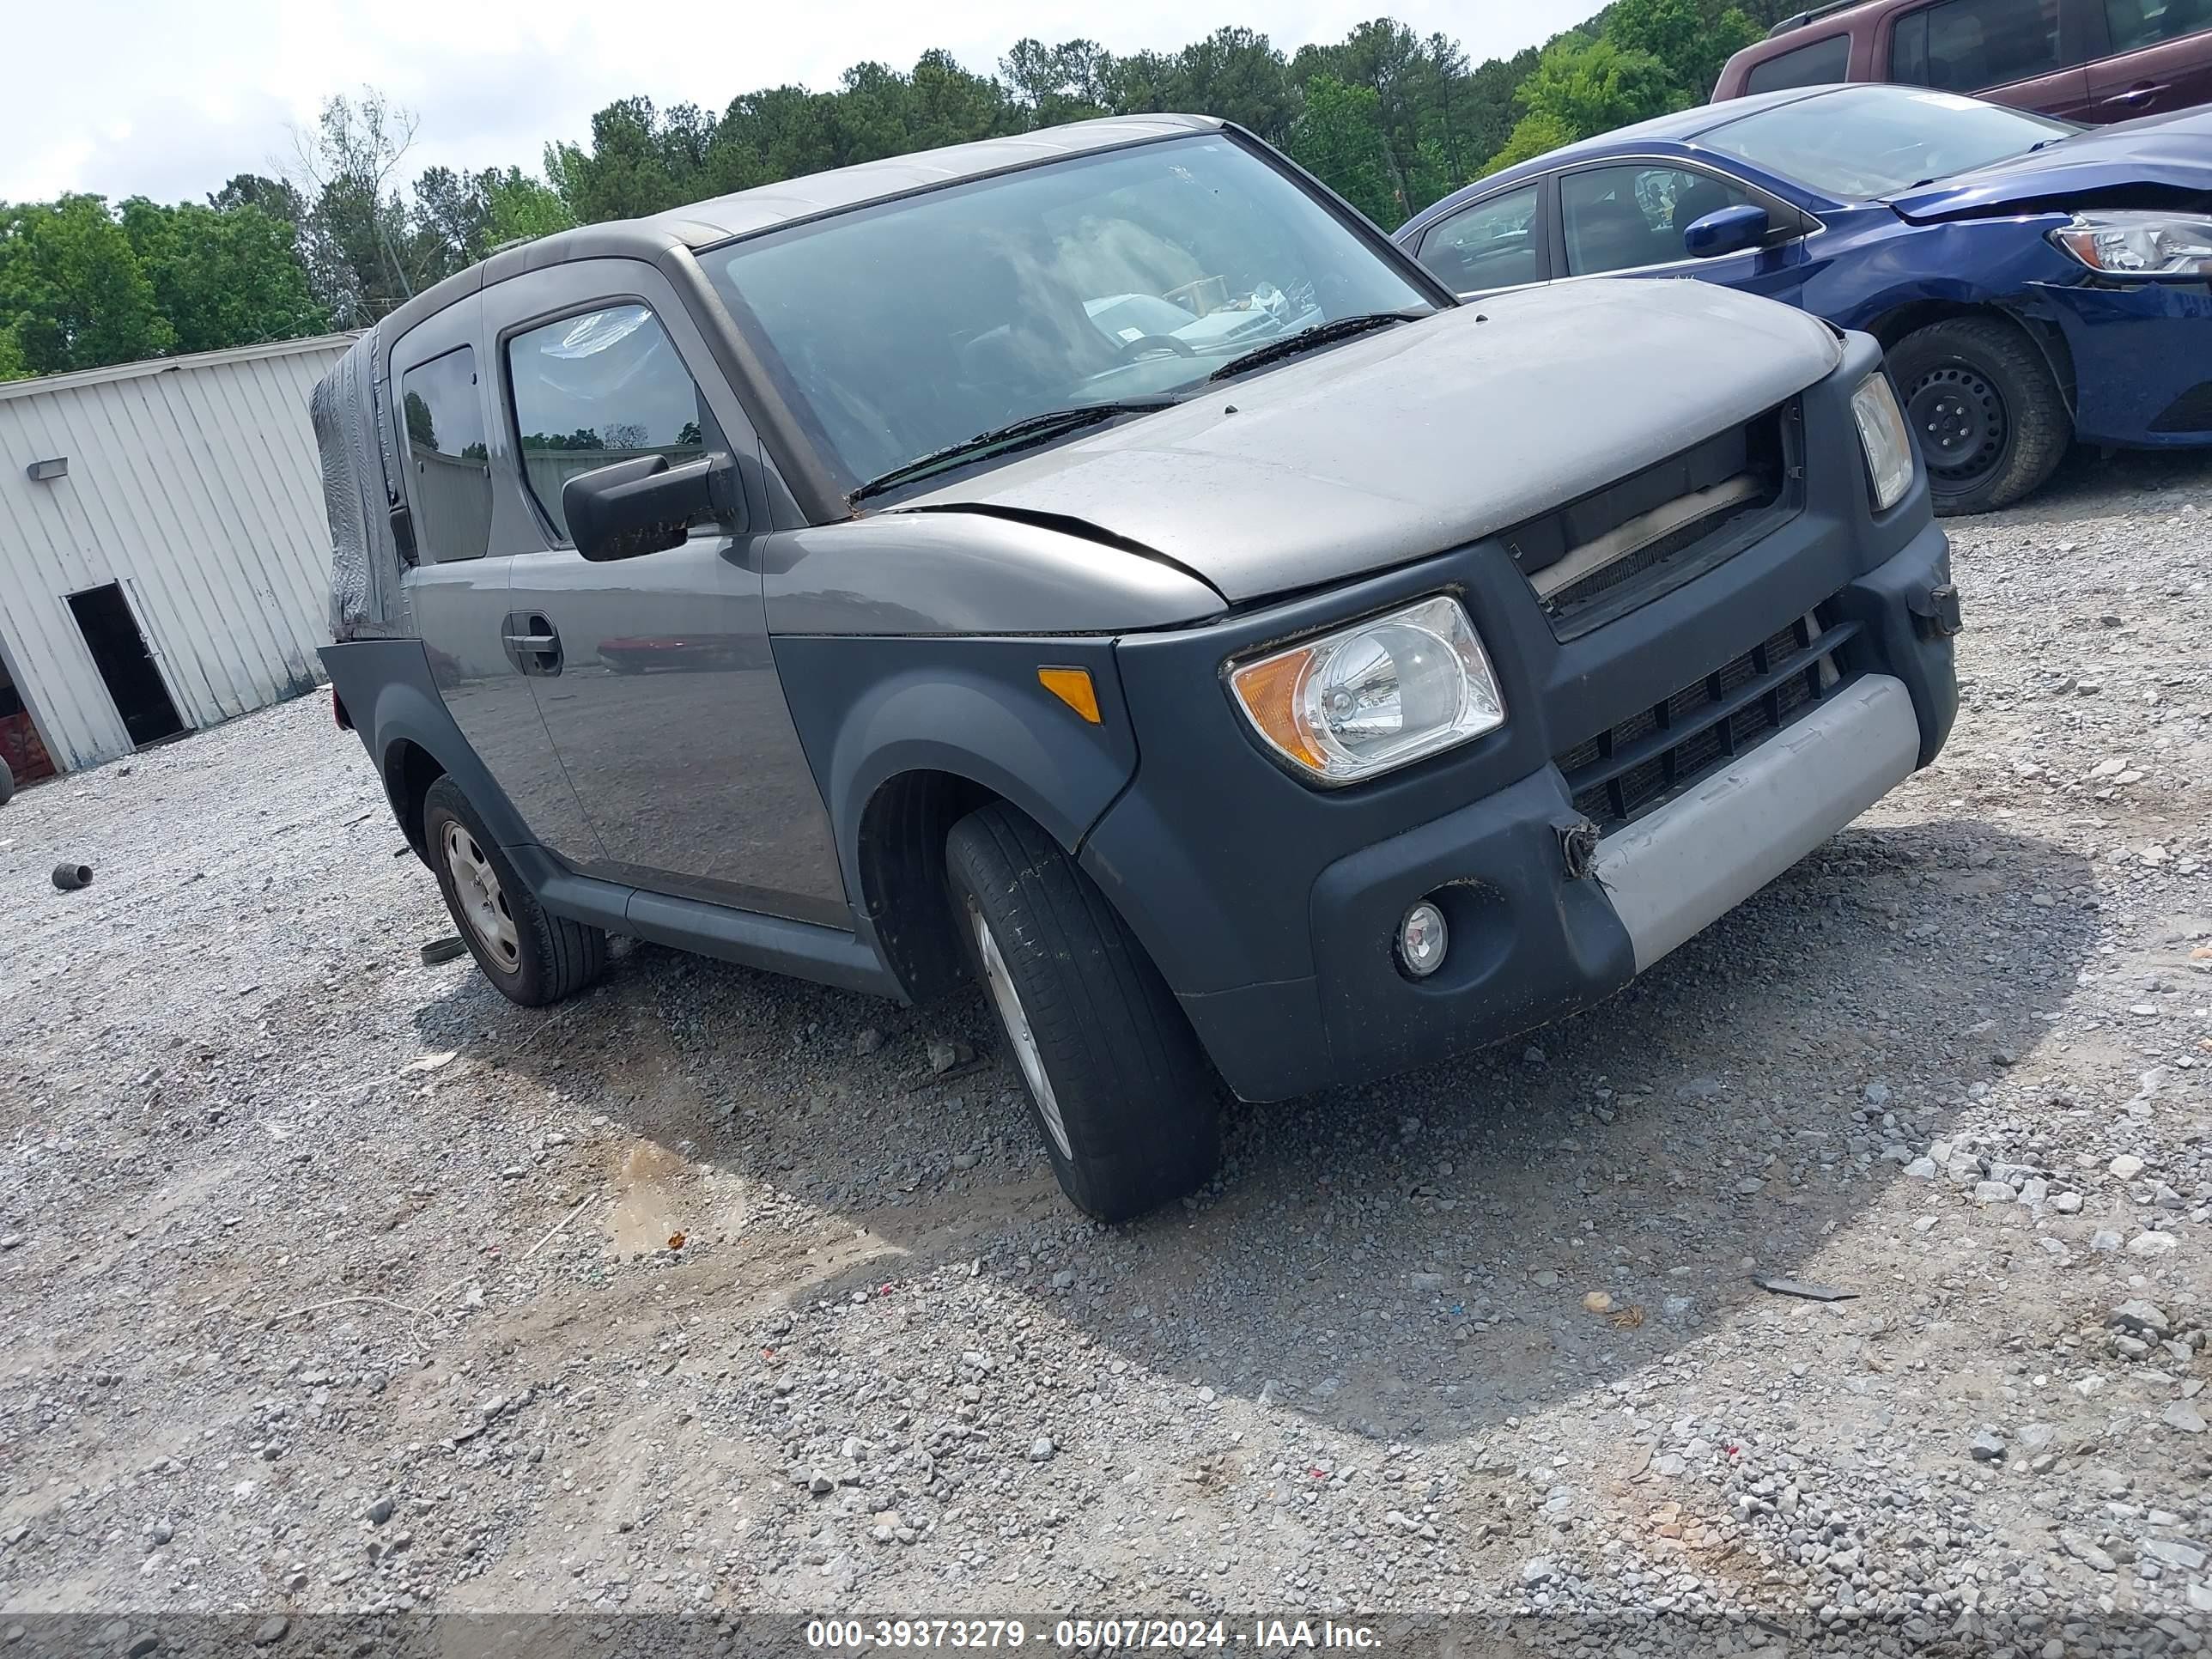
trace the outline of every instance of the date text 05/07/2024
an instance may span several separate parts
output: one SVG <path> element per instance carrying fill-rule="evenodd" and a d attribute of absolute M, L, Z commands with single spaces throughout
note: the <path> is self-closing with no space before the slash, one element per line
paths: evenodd
<path fill-rule="evenodd" d="M 1327 1620 L 1255 1619 L 1246 1621 L 1125 1618 L 1055 1620 L 932 1618 L 928 1619 L 810 1620 L 805 1631 L 809 1647 L 834 1652 L 854 1653 L 879 1650 L 1020 1648 L 1033 1641 L 1059 1650 L 1095 1654 L 1125 1651 L 1193 1651 L 1239 1649 L 1259 1652 L 1332 1650 L 1373 1652 L 1382 1645 L 1380 1633 L 1369 1626 Z"/>

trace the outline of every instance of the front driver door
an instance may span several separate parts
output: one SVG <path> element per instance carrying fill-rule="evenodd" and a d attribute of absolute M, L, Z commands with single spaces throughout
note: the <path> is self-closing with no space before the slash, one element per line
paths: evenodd
<path fill-rule="evenodd" d="M 1561 260 L 1569 276 L 1598 276 L 1694 277 L 1793 303 L 1802 288 L 1804 257 L 1799 214 L 1788 204 L 1732 177 L 1703 167 L 1655 160 L 1598 164 L 1564 173 L 1558 179 Z M 1777 229 L 1765 245 L 1712 258 L 1696 258 L 1688 254 L 1682 237 L 1690 224 L 1714 211 L 1747 204 L 1765 208 Z"/>
<path fill-rule="evenodd" d="M 541 549 L 515 556 L 508 603 L 539 710 L 605 852 L 589 869 L 634 885 L 807 921 L 852 925 L 825 811 L 782 695 L 767 633 L 758 534 L 744 526 L 702 520 L 679 547 L 625 560 L 593 563 L 570 545 L 560 497 L 567 478 L 624 459 L 659 453 L 677 464 L 718 449 L 738 458 L 756 525 L 766 524 L 756 441 L 672 289 L 649 265 L 591 260 L 502 283 L 486 296 L 510 322 L 497 331 L 503 401 L 501 441 L 512 455 L 512 474 L 540 527 Z"/>

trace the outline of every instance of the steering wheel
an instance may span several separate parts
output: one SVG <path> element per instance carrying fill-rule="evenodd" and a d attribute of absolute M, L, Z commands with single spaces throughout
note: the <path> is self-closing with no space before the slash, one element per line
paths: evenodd
<path fill-rule="evenodd" d="M 1195 357 L 1196 354 L 1188 343 L 1171 336 L 1155 334 L 1145 334 L 1121 343 L 1119 356 L 1133 362 L 1146 353 L 1164 350 L 1185 358 Z"/>

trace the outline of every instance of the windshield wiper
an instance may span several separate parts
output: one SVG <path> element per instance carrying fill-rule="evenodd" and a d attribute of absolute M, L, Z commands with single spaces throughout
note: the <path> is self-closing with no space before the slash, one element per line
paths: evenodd
<path fill-rule="evenodd" d="M 871 479 L 852 491 L 848 500 L 857 501 L 948 467 L 963 459 L 972 459 L 994 451 L 1037 442 L 1103 422 L 1117 415 L 1153 411 L 1174 406 L 1181 400 L 1172 395 L 1097 402 L 1033 414 L 910 459 Z"/>
<path fill-rule="evenodd" d="M 1432 313 L 1407 311 L 1356 314 L 1330 320 L 1291 335 L 1279 337 L 1231 359 L 1208 375 L 1209 381 L 1217 381 L 1265 364 L 1299 354 L 1330 342 L 1399 323 L 1413 321 Z"/>

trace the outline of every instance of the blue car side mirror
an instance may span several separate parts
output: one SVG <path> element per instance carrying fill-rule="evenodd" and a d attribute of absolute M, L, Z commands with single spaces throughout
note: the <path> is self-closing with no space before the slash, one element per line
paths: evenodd
<path fill-rule="evenodd" d="M 1687 226 L 1683 234 L 1685 251 L 1693 258 L 1713 258 L 1753 246 L 1765 240 L 1770 231 L 1770 218 L 1765 210 L 1754 204 L 1744 204 L 1723 209 L 1702 216 Z"/>

